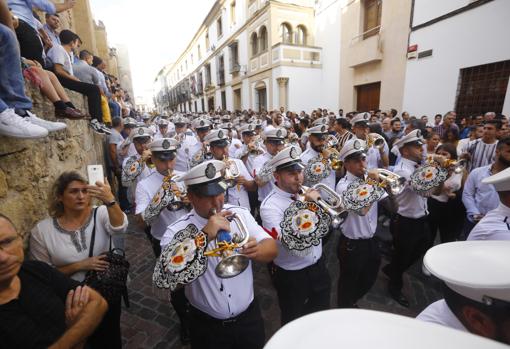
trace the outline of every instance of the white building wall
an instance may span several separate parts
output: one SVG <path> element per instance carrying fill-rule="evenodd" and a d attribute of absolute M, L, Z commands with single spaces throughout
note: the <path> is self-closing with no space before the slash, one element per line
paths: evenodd
<path fill-rule="evenodd" d="M 417 44 L 419 52 L 433 48 L 433 55 L 427 58 L 408 60 L 404 97 L 404 110 L 409 111 L 411 115 L 419 116 L 424 115 L 432 116 L 437 113 L 443 113 L 453 109 L 455 105 L 460 69 L 510 59 L 510 46 L 509 42 L 510 24 L 508 17 L 510 10 L 510 0 L 496 0 L 411 33 L 409 45 Z M 503 112 L 506 116 L 510 114 L 510 101 L 506 98 Z M 420 0 L 415 3 L 428 3 L 430 0 Z M 507 98 L 510 93 L 507 89 Z"/>
<path fill-rule="evenodd" d="M 415 0 L 414 7 L 414 11 L 413 26 L 421 24 L 455 10 L 459 8 L 463 7 L 469 4 L 473 0 Z"/>
<path fill-rule="evenodd" d="M 318 3 L 316 11 L 315 26 L 315 42 L 314 46 L 322 47 L 322 62 L 321 81 L 320 85 L 324 92 L 321 94 L 321 98 L 317 105 L 332 110 L 336 113 L 341 108 L 339 104 L 340 88 L 340 52 L 341 30 L 341 1 L 335 0 L 323 0 Z"/>
<path fill-rule="evenodd" d="M 279 108 L 279 88 L 276 78 L 281 77 L 288 77 L 288 110 L 294 111 L 299 113 L 302 109 L 308 112 L 321 106 L 321 101 L 322 95 L 327 92 L 321 87 L 321 73 L 320 69 L 315 69 L 283 66 L 273 70 L 273 99 L 275 108 Z"/>

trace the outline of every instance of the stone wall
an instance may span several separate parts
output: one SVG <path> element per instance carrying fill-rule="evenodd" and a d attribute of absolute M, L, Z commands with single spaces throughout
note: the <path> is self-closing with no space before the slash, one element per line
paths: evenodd
<path fill-rule="evenodd" d="M 91 131 L 86 120 L 65 120 L 68 126 L 65 130 L 50 133 L 49 137 L 35 140 L 23 140 L 0 136 L 0 212 L 11 218 L 19 232 L 26 237 L 36 222 L 47 216 L 47 197 L 51 186 L 55 178 L 65 170 L 76 170 L 86 176 L 86 166 L 90 164 L 104 164 L 104 145 L 106 136 L 96 134 Z M 39 91 L 27 85 L 27 94 L 35 104 L 33 109 L 39 117 L 55 121 L 53 104 L 42 96 Z M 67 91 L 73 103 L 79 109 L 83 111 L 87 110 L 84 97 L 78 93 Z"/>

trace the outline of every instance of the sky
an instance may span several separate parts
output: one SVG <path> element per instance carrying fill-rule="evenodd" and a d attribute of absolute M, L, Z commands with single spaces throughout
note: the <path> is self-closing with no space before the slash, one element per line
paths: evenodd
<path fill-rule="evenodd" d="M 89 0 L 94 20 L 102 20 L 106 27 L 109 45 L 124 44 L 128 47 L 135 97 L 140 96 L 152 98 L 152 89 L 154 80 L 157 74 L 163 66 L 176 60 L 185 48 L 202 23 L 215 1 L 213 0 Z"/>

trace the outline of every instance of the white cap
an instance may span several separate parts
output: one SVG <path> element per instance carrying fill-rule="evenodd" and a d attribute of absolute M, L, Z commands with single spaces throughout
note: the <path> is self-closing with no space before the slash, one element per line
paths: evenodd
<path fill-rule="evenodd" d="M 267 128 L 263 131 L 262 138 L 264 139 L 283 140 L 287 136 L 287 132 L 286 129 L 279 127 L 275 127 L 271 128 Z"/>
<path fill-rule="evenodd" d="M 352 121 L 350 121 L 353 126 L 357 123 L 360 122 L 366 122 L 364 123 L 368 125 L 369 117 L 370 119 L 370 114 L 367 112 L 363 113 L 359 113 L 350 120 Z"/>
<path fill-rule="evenodd" d="M 252 132 L 252 134 L 255 130 L 255 125 L 250 123 L 251 124 L 246 124 L 240 127 L 239 130 L 239 131 L 241 134 L 245 132 Z"/>
<path fill-rule="evenodd" d="M 180 114 L 177 114 L 172 117 L 173 124 L 188 124 L 189 122 L 189 120 Z"/>
<path fill-rule="evenodd" d="M 150 115 L 146 113 L 145 112 L 142 116 L 142 119 L 145 120 L 150 119 Z"/>
<path fill-rule="evenodd" d="M 487 184 L 493 184 L 495 188 L 496 191 L 510 191 L 510 168 L 508 168 L 495 174 L 482 180 L 482 183 Z"/>
<path fill-rule="evenodd" d="M 228 122 L 220 124 L 220 128 L 229 130 L 233 128 L 234 126 L 232 122 Z"/>
<path fill-rule="evenodd" d="M 222 181 L 225 164 L 223 161 L 215 160 L 209 160 L 194 167 L 178 180 L 183 180 L 188 189 L 195 188 L 201 192 L 201 194 L 208 196 L 214 196 L 223 193 L 227 188 L 227 184 Z"/>
<path fill-rule="evenodd" d="M 149 128 L 145 127 L 138 127 L 132 131 L 132 139 L 144 137 L 152 137 L 152 132 Z"/>
<path fill-rule="evenodd" d="M 159 139 L 152 141 L 149 145 L 149 149 L 153 152 L 169 152 L 176 151 L 179 147 L 179 142 L 176 140 L 172 138 L 159 138 Z"/>
<path fill-rule="evenodd" d="M 460 331 L 444 326 L 386 312 L 356 309 L 336 309 L 317 312 L 299 318 L 287 324 L 275 333 L 267 343 L 264 349 L 308 349 L 312 348 L 331 349 L 345 348 L 368 349 L 424 349 L 441 348 L 484 349 L 503 349 L 509 347 L 501 343 L 466 332 Z"/>
<path fill-rule="evenodd" d="M 130 126 L 135 127 L 137 125 L 137 121 L 133 118 L 131 117 L 127 117 L 123 119 L 124 126 Z"/>
<path fill-rule="evenodd" d="M 450 289 L 463 296 L 479 302 L 487 303 L 494 299 L 510 302 L 510 241 L 463 241 L 459 242 L 444 243 L 437 245 L 428 250 L 424 257 L 423 264 L 428 271 L 445 282 Z"/>
<path fill-rule="evenodd" d="M 328 132 L 328 126 L 326 125 L 318 125 L 308 129 L 306 132 L 309 134 L 327 134 Z"/>
<path fill-rule="evenodd" d="M 322 125 L 327 125 L 329 122 L 329 118 L 327 117 L 323 117 L 316 119 L 312 124 L 313 126 Z"/>
<path fill-rule="evenodd" d="M 398 148 L 402 148 L 406 144 L 415 142 L 421 145 L 425 143 L 422 137 L 421 132 L 419 129 L 412 131 L 398 140 L 394 142 L 394 146 Z"/>
<path fill-rule="evenodd" d="M 285 148 L 280 151 L 270 160 L 269 165 L 274 171 L 292 166 L 293 166 L 297 169 L 303 169 L 304 167 L 301 161 L 300 157 L 301 153 L 301 148 L 294 146 L 290 146 Z"/>
<path fill-rule="evenodd" d="M 161 118 L 162 119 L 159 119 L 158 123 L 157 121 L 158 126 L 167 126 L 169 125 L 169 121 L 165 119 Z"/>
<path fill-rule="evenodd" d="M 210 128 L 211 126 L 211 121 L 205 118 L 198 118 L 194 120 L 193 120 L 192 124 L 193 128 L 197 129 L 206 128 Z"/>
<path fill-rule="evenodd" d="M 221 143 L 227 146 L 229 141 L 228 136 L 228 130 L 220 129 L 215 129 L 210 132 L 204 137 L 204 142 L 208 142 L 209 144 L 214 145 L 213 142 L 218 142 L 217 146 L 221 144 L 218 143 Z"/>
<path fill-rule="evenodd" d="M 349 140 L 344 144 L 339 153 L 339 158 L 341 161 L 345 161 L 345 158 L 356 153 L 363 154 L 365 153 L 366 142 L 362 140 L 354 138 Z"/>

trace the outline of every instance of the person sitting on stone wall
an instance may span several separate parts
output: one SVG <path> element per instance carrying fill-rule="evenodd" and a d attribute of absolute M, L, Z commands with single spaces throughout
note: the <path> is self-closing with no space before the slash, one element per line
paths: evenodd
<path fill-rule="evenodd" d="M 63 86 L 67 88 L 87 96 L 89 112 L 92 118 L 90 125 L 93 130 L 99 133 L 111 134 L 109 130 L 103 123 L 103 114 L 101 106 L 101 94 L 98 85 L 83 82 L 74 75 L 72 62 L 73 50 L 79 47 L 81 40 L 78 35 L 69 30 L 62 30 L 59 35 L 62 45 L 55 45 L 48 51 L 47 55 L 53 64 L 52 69 Z"/>
<path fill-rule="evenodd" d="M 89 337 L 100 323 L 107 309 L 107 302 L 97 292 L 86 286 L 79 286 L 78 282 L 67 277 L 55 269 L 44 263 L 36 261 L 24 261 L 23 241 L 9 218 L 0 213 L 0 329 L 1 347 L 6 348 L 81 348 L 86 344 Z"/>
<path fill-rule="evenodd" d="M 66 128 L 66 124 L 58 122 L 51 122 L 40 118 L 30 111 L 32 107 L 32 103 L 25 93 L 24 86 L 24 81 L 21 69 L 20 53 L 18 44 L 14 31 L 11 15 L 5 0 L 0 0 L 0 41 L 1 45 L 0 54 L 0 135 L 22 138 L 37 138 L 46 137 L 49 131 L 54 131 L 61 130 Z"/>

